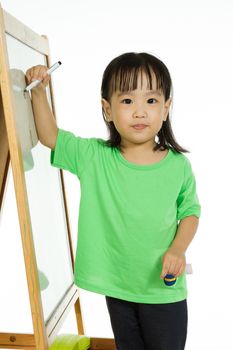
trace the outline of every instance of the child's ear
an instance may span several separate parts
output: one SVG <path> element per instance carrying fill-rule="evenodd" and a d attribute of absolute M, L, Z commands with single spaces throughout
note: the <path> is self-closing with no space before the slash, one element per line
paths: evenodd
<path fill-rule="evenodd" d="M 103 98 L 101 100 L 102 107 L 104 110 L 105 115 L 106 117 L 106 121 L 109 121 L 107 122 L 111 121 L 111 107 L 109 102 Z"/>
<path fill-rule="evenodd" d="M 170 108 L 170 107 L 172 103 L 172 99 L 171 97 L 165 102 L 164 109 L 164 116 L 163 120 L 166 121 Z"/>

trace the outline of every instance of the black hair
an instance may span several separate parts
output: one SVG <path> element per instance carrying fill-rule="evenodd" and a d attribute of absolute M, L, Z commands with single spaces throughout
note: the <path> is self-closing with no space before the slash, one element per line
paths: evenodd
<path fill-rule="evenodd" d="M 120 92 L 131 91 L 137 89 L 138 74 L 144 72 L 146 75 L 149 85 L 149 89 L 152 90 L 153 74 L 156 76 L 157 85 L 157 89 L 162 91 L 166 102 L 169 98 L 173 90 L 171 76 L 165 64 L 158 58 L 150 54 L 143 52 L 140 53 L 131 52 L 125 53 L 113 59 L 106 68 L 103 74 L 101 89 L 101 97 L 110 103 L 111 97 L 113 93 L 119 90 Z M 163 121 L 163 125 L 157 135 L 159 140 L 153 149 L 155 151 L 159 149 L 163 150 L 171 148 L 175 152 L 180 153 L 189 151 L 181 147 L 176 140 L 173 133 L 168 113 L 166 121 Z M 107 121 L 103 106 L 102 109 L 103 118 L 109 131 L 109 138 L 106 142 L 107 145 L 111 147 L 116 147 L 121 150 L 121 137 L 112 121 Z"/>

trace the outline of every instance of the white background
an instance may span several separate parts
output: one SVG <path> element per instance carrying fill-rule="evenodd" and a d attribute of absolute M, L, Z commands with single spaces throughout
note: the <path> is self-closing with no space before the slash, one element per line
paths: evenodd
<path fill-rule="evenodd" d="M 107 131 L 102 118 L 100 100 L 100 86 L 103 72 L 107 64 L 116 56 L 129 51 L 139 52 L 145 51 L 160 57 L 168 67 L 172 77 L 174 86 L 174 99 L 172 117 L 173 130 L 179 144 L 191 151 L 189 156 L 196 177 L 198 194 L 202 207 L 202 214 L 197 235 L 187 251 L 187 261 L 192 263 L 194 274 L 188 277 L 189 328 L 186 350 L 233 350 L 232 327 L 233 322 L 232 277 L 232 210 L 233 180 L 231 142 L 233 122 L 232 110 L 233 48 L 232 40 L 233 26 L 233 0 L 166 0 L 160 1 L 112 0 L 70 0 L 62 1 L 5 0 L 1 1 L 3 8 L 37 32 L 49 36 L 52 63 L 61 59 L 63 65 L 53 75 L 54 88 L 58 125 L 83 137 L 107 137 Z M 80 290 L 85 331 L 88 336 L 113 337 L 104 297 L 96 294 Z M 65 172 L 65 179 L 73 240 L 75 248 L 79 198 L 79 183 L 73 175 Z M 76 329 L 73 312 L 71 312 L 60 333 L 68 332 L 75 333 Z M 3 277 L 6 282 L 9 275 L 7 269 L 17 277 L 21 271 L 19 264 L 13 267 L 8 262 Z M 1 275 L 1 306 L 6 305 L 10 290 L 3 291 L 9 284 L 4 283 Z M 21 311 L 21 326 L 31 330 L 31 325 L 25 311 Z M 26 292 L 26 283 L 22 276 L 16 292 Z M 20 305 L 14 311 L 19 312 Z M 12 332 L 19 329 L 7 329 Z M 13 245 L 20 244 L 20 239 Z M 22 255 L 19 259 L 23 265 Z"/>

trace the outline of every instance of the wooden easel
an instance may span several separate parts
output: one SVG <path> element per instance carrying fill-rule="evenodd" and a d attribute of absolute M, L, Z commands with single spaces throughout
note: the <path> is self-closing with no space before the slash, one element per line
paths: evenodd
<path fill-rule="evenodd" d="M 32 233 L 31 220 L 29 210 L 21 151 L 16 131 L 15 120 L 15 113 L 10 82 L 9 71 L 9 65 L 7 52 L 5 34 L 9 34 L 33 48 L 43 53 L 47 58 L 47 64 L 50 65 L 48 43 L 48 39 L 35 33 L 29 28 L 3 10 L 0 5 L 0 61 L 1 69 L 0 80 L 1 84 L 0 105 L 0 211 L 3 197 L 6 181 L 10 160 L 11 162 L 18 212 L 24 257 L 31 311 L 34 334 L 0 333 L 0 348 L 39 350 L 48 350 L 62 324 L 72 307 L 74 307 L 77 322 L 78 334 L 85 335 L 84 330 L 78 288 L 73 284 L 49 320 L 45 323 L 43 312 L 35 253 Z M 96 338 L 90 338 L 91 342 L 90 349 L 101 350 L 111 350 L 115 349 L 115 344 L 114 339 Z M 69 248 L 73 269 L 74 267 L 74 260 L 67 207 L 65 193 L 65 189 L 62 170 L 60 172 L 67 227 L 68 231 Z M 53 112 L 55 116 L 54 100 L 52 90 L 52 86 L 50 85 Z"/>

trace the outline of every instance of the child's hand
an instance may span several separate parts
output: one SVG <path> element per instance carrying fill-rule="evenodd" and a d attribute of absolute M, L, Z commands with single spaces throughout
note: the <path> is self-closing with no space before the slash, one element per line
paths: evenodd
<path fill-rule="evenodd" d="M 50 75 L 48 74 L 47 73 L 48 67 L 41 65 L 36 65 L 38 66 L 34 66 L 27 70 L 26 74 L 26 78 L 27 84 L 30 84 L 32 81 L 37 80 L 41 80 L 41 82 L 37 87 L 33 88 L 34 92 L 36 89 L 37 91 L 44 90 L 45 88 L 48 84 L 50 79 Z"/>
<path fill-rule="evenodd" d="M 178 249 L 171 247 L 170 247 L 163 256 L 162 261 L 163 266 L 160 278 L 163 279 L 168 274 L 172 274 L 176 278 L 182 274 L 185 270 L 186 264 L 186 259 L 184 253 L 179 251 Z"/>

